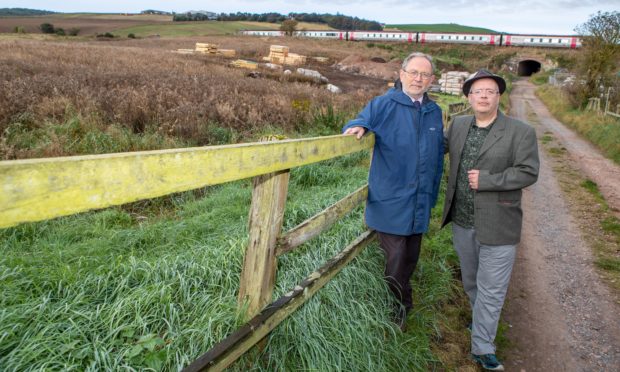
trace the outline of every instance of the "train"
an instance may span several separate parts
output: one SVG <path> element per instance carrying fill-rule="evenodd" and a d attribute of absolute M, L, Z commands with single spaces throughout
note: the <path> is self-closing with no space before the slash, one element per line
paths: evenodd
<path fill-rule="evenodd" d="M 576 49 L 582 46 L 581 40 L 578 36 L 538 35 L 494 33 L 494 34 L 477 33 L 423 32 L 389 31 L 351 31 L 329 30 L 304 30 L 302 31 L 295 31 L 294 36 L 298 37 L 328 39 L 348 41 L 382 41 L 416 43 L 422 44 L 430 43 L 472 44 L 481 45 L 535 47 Z M 243 35 L 278 37 L 286 35 L 283 31 L 273 30 L 246 30 L 239 32 Z"/>

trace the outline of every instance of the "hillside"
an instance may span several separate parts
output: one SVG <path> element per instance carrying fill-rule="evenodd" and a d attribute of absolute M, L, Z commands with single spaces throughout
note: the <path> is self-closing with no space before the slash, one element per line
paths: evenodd
<path fill-rule="evenodd" d="M 16 8 L 1 8 L 0 17 L 5 17 L 0 25 L 0 33 L 12 32 L 16 27 L 20 27 L 27 33 L 40 33 L 39 27 L 41 23 L 47 22 L 64 29 L 79 28 L 81 36 L 93 35 L 99 33 L 110 32 L 118 36 L 124 36 L 131 32 L 139 37 L 157 34 L 170 37 L 208 35 L 224 35 L 234 33 L 242 29 L 267 30 L 279 29 L 280 23 L 248 21 L 209 21 L 173 22 L 171 15 L 143 14 L 56 13 L 43 10 Z M 491 33 L 497 32 L 489 29 L 452 24 L 390 24 L 385 26 L 384 30 L 448 32 Z M 333 28 L 324 23 L 306 22 L 302 21 L 297 25 L 297 30 L 324 30 Z"/>
<path fill-rule="evenodd" d="M 387 24 L 383 30 L 417 31 L 416 32 L 422 31 L 431 32 L 453 32 L 476 33 L 496 33 L 498 32 L 493 30 L 484 28 L 467 26 L 451 23 L 447 24 Z"/>

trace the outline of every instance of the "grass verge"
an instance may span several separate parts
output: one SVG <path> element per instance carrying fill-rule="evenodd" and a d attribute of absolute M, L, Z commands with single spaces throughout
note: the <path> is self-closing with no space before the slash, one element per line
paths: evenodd
<path fill-rule="evenodd" d="M 536 94 L 544 103 L 555 117 L 563 123 L 570 127 L 586 138 L 601 150 L 608 157 L 620 165 L 620 123 L 620 119 L 609 116 L 599 115 L 593 112 L 587 112 L 574 109 L 569 105 L 566 95 L 561 89 L 545 85 L 540 87 L 536 90 Z"/>

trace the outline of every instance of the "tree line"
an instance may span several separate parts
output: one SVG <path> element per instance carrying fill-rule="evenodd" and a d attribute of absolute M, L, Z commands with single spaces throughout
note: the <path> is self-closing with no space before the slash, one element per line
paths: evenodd
<path fill-rule="evenodd" d="M 304 13 L 290 13 L 286 15 L 274 12 L 258 14 L 243 12 L 235 13 L 221 13 L 216 15 L 212 13 L 184 13 L 174 14 L 173 21 L 203 21 L 207 20 L 230 21 L 246 21 L 276 23 L 281 23 L 287 20 L 294 20 L 298 22 L 306 22 L 324 24 L 336 29 L 345 30 L 368 30 L 381 31 L 383 28 L 379 22 L 367 20 L 339 14 L 334 15 L 330 14 Z"/>
<path fill-rule="evenodd" d="M 41 10 L 22 8 L 0 8 L 0 16 L 34 16 L 54 14 L 57 12 L 55 12 L 45 10 Z"/>

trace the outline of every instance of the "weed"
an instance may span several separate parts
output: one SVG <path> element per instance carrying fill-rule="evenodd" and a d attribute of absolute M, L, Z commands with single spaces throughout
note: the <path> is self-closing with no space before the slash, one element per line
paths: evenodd
<path fill-rule="evenodd" d="M 609 258 L 598 258 L 595 262 L 596 265 L 602 269 L 610 271 L 614 271 L 620 273 L 620 259 L 616 258 L 617 259 Z"/>
<path fill-rule="evenodd" d="M 566 149 L 562 147 L 562 148 L 557 147 L 553 147 L 548 149 L 549 153 L 553 156 L 560 156 L 566 153 Z"/>
<path fill-rule="evenodd" d="M 616 217 L 612 216 L 610 216 L 603 220 L 601 223 L 603 230 L 615 236 L 617 241 L 620 239 L 620 222 Z"/>
<path fill-rule="evenodd" d="M 603 211 L 604 211 L 608 210 L 608 206 L 602 194 L 601 194 L 597 184 L 593 181 L 589 179 L 586 179 L 580 183 L 580 187 L 581 186 L 587 190 L 596 200 L 601 206 Z"/>
<path fill-rule="evenodd" d="M 545 134 L 541 139 L 541 142 L 544 144 L 546 144 L 553 140 L 553 137 L 549 135 Z"/>

